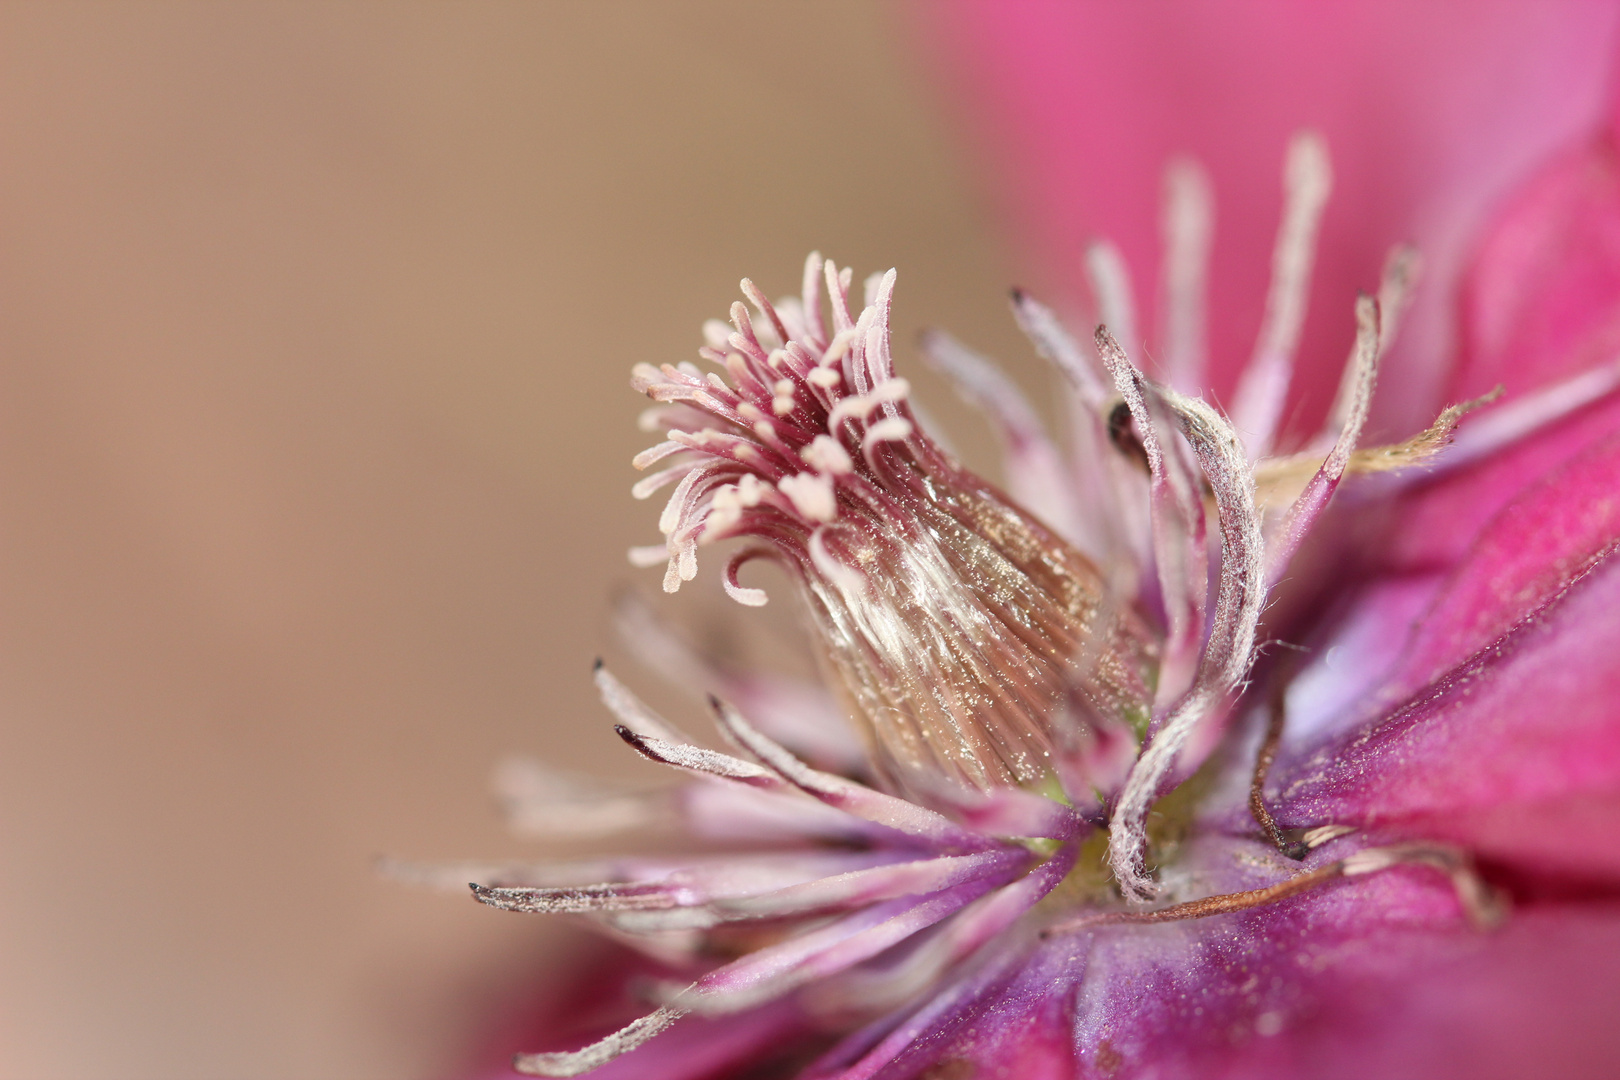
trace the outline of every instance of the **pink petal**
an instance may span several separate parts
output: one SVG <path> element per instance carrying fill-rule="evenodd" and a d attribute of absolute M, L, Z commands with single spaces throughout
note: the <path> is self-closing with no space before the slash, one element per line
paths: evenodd
<path fill-rule="evenodd" d="M 1373 287 L 1388 246 L 1404 239 L 1420 247 L 1427 279 L 1391 360 L 1378 412 L 1395 431 L 1418 428 L 1438 400 L 1451 343 L 1450 306 L 1469 245 L 1494 202 L 1548 154 L 1595 128 L 1607 114 L 1606 83 L 1617 15 L 1613 6 L 1588 3 L 1446 5 L 1385 1 L 1337 6 L 1207 2 L 1132 4 L 951 2 L 916 6 L 916 22 L 985 151 L 1006 215 L 1048 279 L 1071 298 L 1084 296 L 1079 253 L 1093 235 L 1108 236 L 1124 251 L 1139 298 L 1154 297 L 1158 265 L 1158 175 L 1172 155 L 1189 152 L 1207 164 L 1217 194 L 1210 321 L 1213 384 L 1226 398 L 1255 341 L 1278 216 L 1282 154 L 1292 132 L 1309 126 L 1325 134 L 1334 160 L 1335 190 L 1324 221 L 1298 382 L 1307 420 L 1325 409 L 1352 333 L 1350 305 L 1357 289 Z"/>
<path fill-rule="evenodd" d="M 1322 745 L 1307 759 L 1286 762 L 1272 773 L 1283 794 L 1279 819 L 1295 826 L 1332 822 L 1393 829 L 1407 835 L 1456 841 L 1483 855 L 1533 870 L 1614 877 L 1620 874 L 1620 717 L 1614 705 L 1620 692 L 1620 559 L 1610 556 L 1514 627 L 1377 721 Z"/>
<path fill-rule="evenodd" d="M 1460 472 L 1423 485 L 1401 496 L 1392 506 L 1389 519 L 1396 527 L 1378 552 L 1378 569 L 1399 574 L 1448 568 L 1464 559 L 1486 525 L 1521 493 L 1620 428 L 1620 398 L 1609 397 Z"/>

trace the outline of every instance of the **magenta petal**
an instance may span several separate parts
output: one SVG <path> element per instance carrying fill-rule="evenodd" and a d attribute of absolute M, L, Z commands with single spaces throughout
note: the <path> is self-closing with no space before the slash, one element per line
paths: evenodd
<path fill-rule="evenodd" d="M 1517 622 L 1546 603 L 1589 562 L 1620 539 L 1620 437 L 1611 437 L 1530 487 L 1499 513 L 1474 542 L 1468 556 L 1433 602 L 1433 610 L 1417 629 L 1399 682 L 1414 686 L 1426 682 L 1509 630 Z"/>
<path fill-rule="evenodd" d="M 1466 558 L 1479 535 L 1498 513 L 1525 490 L 1620 429 L 1620 397 L 1612 396 L 1559 421 L 1524 440 L 1460 472 L 1423 485 L 1399 498 L 1390 511 L 1396 527 L 1376 557 L 1380 570 L 1400 574 L 1443 570 Z"/>
<path fill-rule="evenodd" d="M 1396 829 L 1403 834 L 1458 842 L 1484 855 L 1530 869 L 1620 877 L 1620 674 L 1620 559 L 1610 556 L 1535 613 L 1371 726 L 1336 738 L 1303 760 L 1286 761 L 1272 774 L 1282 793 L 1280 820 L 1299 826 L 1331 822 Z"/>

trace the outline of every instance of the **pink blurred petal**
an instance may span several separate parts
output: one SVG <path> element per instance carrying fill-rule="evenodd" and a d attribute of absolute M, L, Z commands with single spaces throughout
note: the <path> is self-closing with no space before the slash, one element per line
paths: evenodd
<path fill-rule="evenodd" d="M 1334 160 L 1335 189 L 1323 226 L 1296 395 L 1308 420 L 1325 410 L 1354 329 L 1349 306 L 1357 290 L 1375 286 L 1386 249 L 1402 239 L 1417 244 L 1426 262 L 1426 280 L 1388 366 L 1377 413 L 1382 424 L 1402 433 L 1420 426 L 1439 401 L 1453 336 L 1450 313 L 1469 245 L 1498 200 L 1551 153 L 1594 129 L 1608 113 L 1606 76 L 1615 41 L 1616 8 L 1602 3 L 1411 3 L 1394 0 L 1346 5 L 1203 2 L 1123 4 L 953 2 L 914 9 L 943 77 L 980 137 L 1005 214 L 1046 278 L 1065 296 L 1084 297 L 1080 252 L 1095 234 L 1113 239 L 1125 254 L 1139 298 L 1155 297 L 1158 266 L 1158 176 L 1172 156 L 1189 152 L 1207 165 L 1216 190 L 1216 217 L 1209 312 L 1213 385 L 1225 398 L 1255 343 L 1279 210 L 1282 154 L 1292 132 L 1308 126 L 1325 134 Z"/>
<path fill-rule="evenodd" d="M 699 1080 L 732 1074 L 738 1067 L 770 1060 L 802 1040 L 812 1027 L 797 1005 L 790 1002 L 777 1002 L 742 1014 L 717 1017 L 689 1016 L 640 1047 L 587 1074 L 594 1080 Z M 508 1067 L 496 1067 L 481 1075 L 487 1080 L 517 1080 L 523 1075 Z"/>
<path fill-rule="evenodd" d="M 486 1044 L 488 1049 L 468 1075 L 484 1080 L 517 1080 L 521 1075 L 510 1066 L 514 1050 L 569 1050 L 614 1030 L 644 1009 L 625 992 L 626 986 L 675 976 L 673 969 L 598 940 L 575 956 L 563 973 L 554 970 L 533 999 L 512 1010 Z M 727 1075 L 741 1065 L 772 1060 L 801 1044 L 815 1027 L 796 1002 L 788 999 L 745 1013 L 721 1017 L 689 1016 L 642 1046 L 588 1074 L 595 1080 L 692 1080 Z"/>
<path fill-rule="evenodd" d="M 1472 263 L 1464 294 L 1462 365 L 1456 390 L 1457 397 L 1477 396 L 1499 383 L 1520 391 L 1620 356 L 1620 162 L 1608 134 L 1561 155 L 1520 190 L 1496 218 L 1491 232 Z"/>

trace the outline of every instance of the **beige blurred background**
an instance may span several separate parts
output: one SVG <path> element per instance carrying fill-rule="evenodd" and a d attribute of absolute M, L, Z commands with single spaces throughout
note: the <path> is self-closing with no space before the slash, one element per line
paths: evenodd
<path fill-rule="evenodd" d="M 9 4 L 0 8 L 0 944 L 0 1075 L 8 1078 L 429 1077 L 448 1076 L 544 970 L 567 931 L 378 879 L 375 855 L 441 859 L 516 854 L 487 795 L 491 766 L 514 750 L 577 769 L 638 776 L 593 698 L 587 669 L 613 645 L 607 599 L 627 582 L 656 591 L 658 573 L 629 570 L 623 549 L 655 539 L 656 507 L 628 498 L 639 401 L 625 386 L 631 363 L 693 357 L 702 318 L 723 314 L 743 273 L 782 294 L 811 246 L 864 272 L 899 265 L 899 341 L 931 321 L 1021 359 L 1002 297 L 1013 276 L 894 9 L 869 3 L 706 3 L 484 5 Z M 714 602 L 713 567 L 674 606 L 692 619 L 755 617 Z M 984 435 L 929 379 L 922 393 L 972 456 Z"/>

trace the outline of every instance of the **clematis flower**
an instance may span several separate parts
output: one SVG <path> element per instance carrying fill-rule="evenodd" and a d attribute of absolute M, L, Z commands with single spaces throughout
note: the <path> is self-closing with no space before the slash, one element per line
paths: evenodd
<path fill-rule="evenodd" d="M 1083 259 L 1095 330 L 1079 334 L 1031 295 L 1014 293 L 1013 316 L 1070 390 L 1069 440 L 1061 446 L 997 366 L 941 332 L 922 342 L 924 357 L 985 411 L 1006 446 L 1006 492 L 958 464 L 919 423 L 888 334 L 896 272 L 869 277 L 856 305 L 851 272 L 812 254 L 800 296 L 771 302 L 746 278 L 728 321 L 705 324 L 702 362 L 637 366 L 632 384 L 655 401 L 644 422 L 665 439 L 637 457 L 639 498 L 672 488 L 659 523 L 664 543 L 631 551 L 676 593 L 718 549 L 721 587 L 744 607 L 767 602 L 739 573 L 754 558 L 782 565 L 813 630 L 827 691 L 728 669 L 631 607 L 627 637 L 657 669 L 710 690 L 717 740 L 681 732 L 601 666 L 595 680 L 628 748 L 683 778 L 659 793 L 585 787 L 535 766 L 513 767 L 501 781 L 514 815 L 533 831 L 580 834 L 664 826 L 685 835 L 646 855 L 563 865 L 425 870 L 431 880 L 477 879 L 475 898 L 508 911 L 577 915 L 649 959 L 621 988 L 638 1015 L 588 1044 L 520 1054 L 516 1068 L 534 1075 L 673 1078 L 726 1075 L 787 1056 L 802 1077 L 1361 1076 L 1607 1075 L 1620 1060 L 1620 1038 L 1609 1021 L 1620 983 L 1620 562 L 1620 161 L 1607 131 L 1554 159 L 1504 208 L 1468 263 L 1441 244 L 1439 277 L 1461 281 L 1460 358 L 1449 399 L 1381 445 L 1363 438 L 1414 291 L 1419 256 L 1396 245 L 1338 314 L 1342 363 L 1323 374 L 1303 331 L 1333 178 L 1328 141 L 1310 132 L 1278 145 L 1284 193 L 1252 346 L 1234 363 L 1208 288 L 1219 172 L 1181 158 L 1165 173 L 1160 329 L 1140 333 L 1127 249 L 1092 241 Z M 1328 387 L 1318 430 L 1289 425 L 1290 407 Z M 1401 388 L 1442 386 L 1435 361 Z M 1203 399 L 1210 385 L 1227 392 L 1229 411 Z"/>

